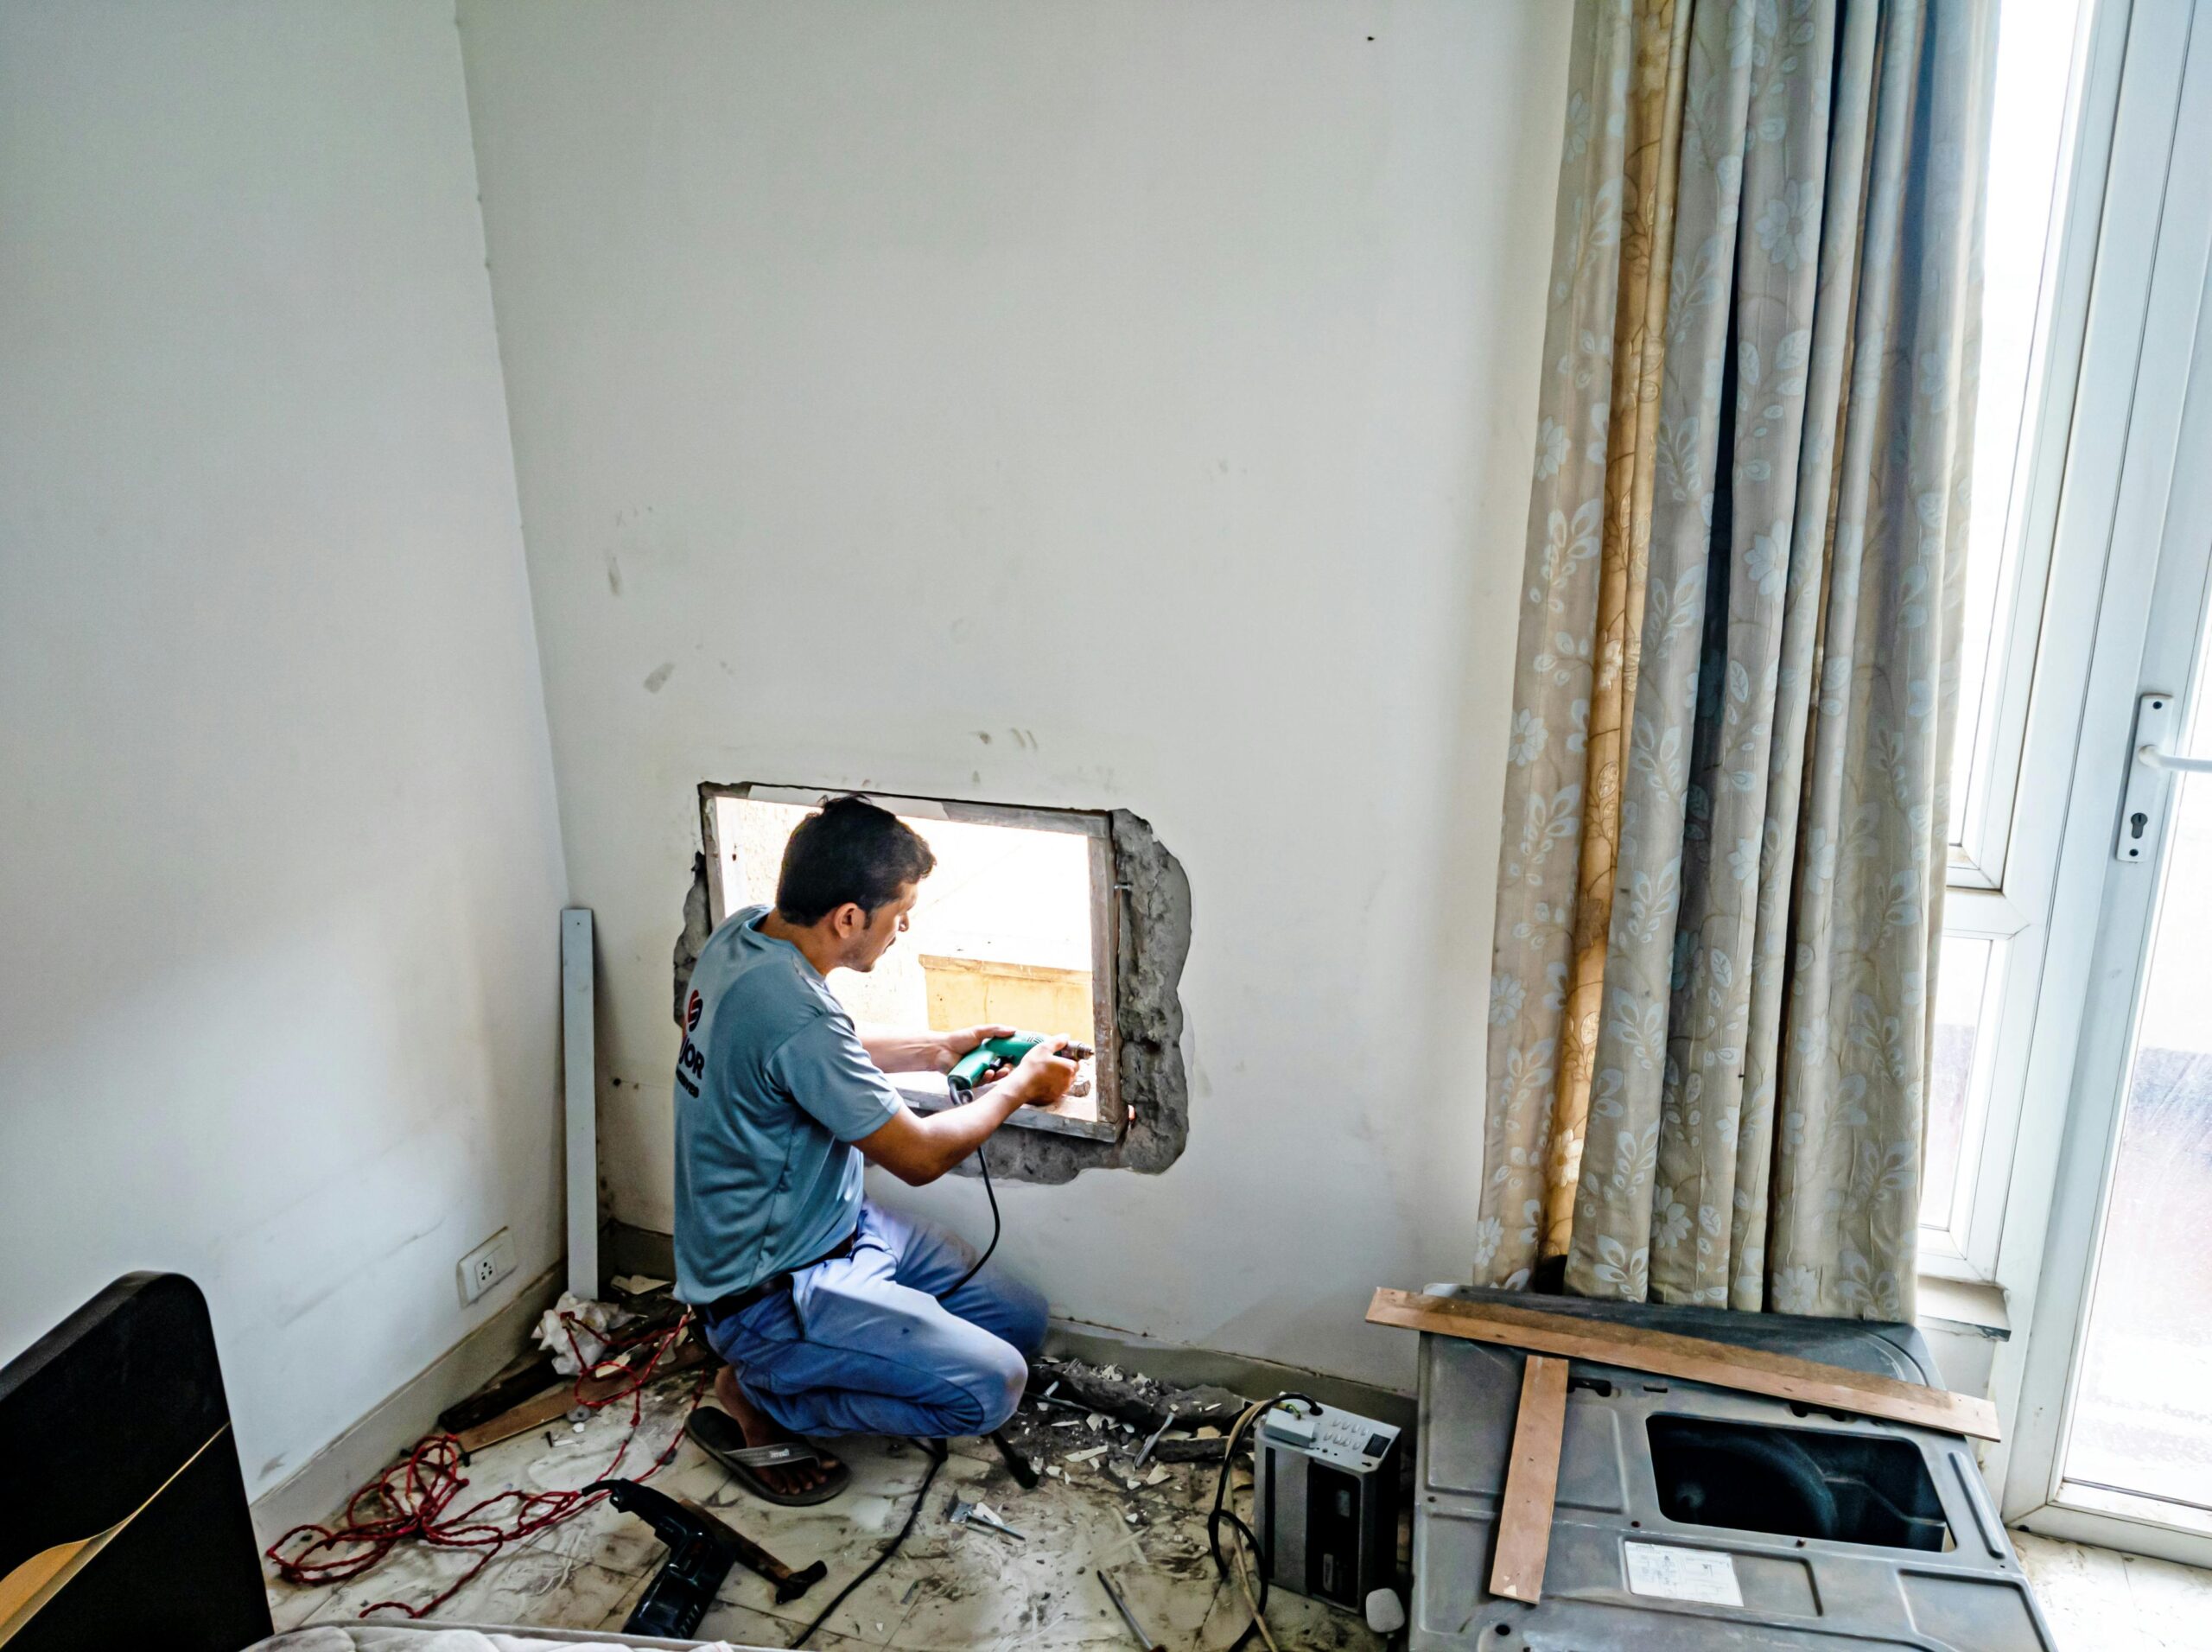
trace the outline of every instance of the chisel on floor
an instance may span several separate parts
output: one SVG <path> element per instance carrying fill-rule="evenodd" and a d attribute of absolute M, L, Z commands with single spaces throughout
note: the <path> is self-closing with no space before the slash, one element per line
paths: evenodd
<path fill-rule="evenodd" d="M 1146 1652 L 1166 1652 L 1166 1647 L 1147 1634 L 1107 1573 L 1102 1568 L 1096 1573 L 1108 1596 L 1133 1636 Z"/>

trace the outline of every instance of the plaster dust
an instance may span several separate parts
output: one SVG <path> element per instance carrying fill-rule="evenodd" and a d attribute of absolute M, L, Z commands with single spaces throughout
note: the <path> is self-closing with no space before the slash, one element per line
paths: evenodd
<path fill-rule="evenodd" d="M 1223 1652 L 1247 1621 L 1240 1595 L 1213 1573 L 1204 1528 L 1216 1477 L 1212 1465 L 1149 1465 L 1141 1476 L 1129 1471 L 1144 1437 L 1129 1428 L 1053 1427 L 1069 1414 L 1026 1403 L 1007 1431 L 1018 1448 L 1048 1468 L 1033 1491 L 1018 1488 L 988 1440 L 957 1439 L 903 1549 L 849 1599 L 808 1645 L 831 1649 L 887 1646 L 934 1652 L 1016 1645 L 1045 1652 L 1131 1645 L 1092 1573 L 1107 1569 L 1148 1630 L 1171 1646 Z M 899 1528 L 927 1461 L 914 1443 L 862 1438 L 836 1446 L 854 1471 L 852 1489 L 826 1505 L 775 1509 L 747 1495 L 686 1438 L 652 1484 L 703 1503 L 794 1568 L 823 1560 L 830 1575 L 801 1599 L 779 1604 L 768 1583 L 741 1568 L 732 1570 L 697 1635 L 753 1646 L 785 1647 Z M 602 1505 L 504 1555 L 437 1613 L 446 1622 L 618 1630 L 666 1553 L 641 1522 Z M 606 1465 L 628 1422 L 620 1406 L 574 1432 L 564 1426 L 522 1436 L 473 1454 L 467 1496 L 579 1486 Z M 316 1622 L 348 1623 L 371 1602 L 426 1603 L 471 1561 L 468 1555 L 408 1546 L 353 1582 L 315 1591 L 270 1584 L 271 1612 L 280 1630 Z M 1355 1617 L 1281 1592 L 1269 1600 L 1269 1623 L 1284 1648 L 1379 1652 L 1382 1643 Z M 680 1376 L 649 1388 L 639 1450 L 649 1461 L 681 1425 L 694 1385 Z M 985 1503 L 1024 1538 L 1020 1541 L 948 1521 L 953 1499 Z"/>
<path fill-rule="evenodd" d="M 1185 869 L 1145 821 L 1127 810 L 1115 810 L 1109 816 L 1118 904 L 1116 994 L 1120 1090 L 1128 1126 L 1118 1141 L 1103 1141 L 1014 1128 L 999 1131 L 984 1147 L 992 1175 L 1011 1181 L 1062 1185 L 1089 1169 L 1125 1168 L 1157 1175 L 1180 1157 L 1189 1134 L 1189 1090 L 1181 1047 L 1184 1022 L 1179 989 L 1192 935 L 1192 894 Z M 696 853 L 673 954 L 671 1013 L 680 1029 L 690 974 L 711 931 L 706 857 Z M 959 1174 L 975 1175 L 973 1165 L 963 1164 Z"/>

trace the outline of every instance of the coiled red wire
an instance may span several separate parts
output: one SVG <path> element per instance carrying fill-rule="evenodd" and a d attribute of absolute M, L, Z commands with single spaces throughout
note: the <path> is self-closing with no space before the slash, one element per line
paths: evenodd
<path fill-rule="evenodd" d="M 376 1567 L 401 1543 L 414 1539 L 434 1547 L 479 1550 L 474 1565 L 435 1598 L 418 1608 L 397 1600 L 380 1600 L 360 1609 L 361 1618 L 390 1607 L 417 1619 L 435 1611 L 474 1579 L 510 1545 L 553 1528 L 605 1499 L 606 1492 L 507 1490 L 478 1501 L 454 1513 L 447 1512 L 467 1484 L 466 1454 L 457 1436 L 441 1432 L 423 1437 L 406 1457 L 355 1492 L 334 1525 L 302 1524 L 285 1532 L 264 1552 L 281 1578 L 298 1586 L 315 1587 L 347 1581 Z M 628 1399 L 632 1408 L 627 1432 L 611 1461 L 592 1480 L 616 1478 L 642 1425 L 643 1391 L 692 1324 L 688 1312 L 668 1331 L 623 1339 L 611 1337 L 596 1364 L 582 1358 L 576 1331 L 601 1336 L 566 1312 L 561 1317 L 579 1368 L 572 1393 L 576 1405 L 596 1411 Z M 651 1341 L 653 1347 L 629 1384 L 593 1400 L 582 1392 L 585 1381 L 611 1361 Z M 673 1458 L 710 1376 L 696 1383 L 666 1447 L 636 1480 L 648 1480 Z M 288 1554 L 286 1547 L 304 1534 L 311 1540 Z"/>

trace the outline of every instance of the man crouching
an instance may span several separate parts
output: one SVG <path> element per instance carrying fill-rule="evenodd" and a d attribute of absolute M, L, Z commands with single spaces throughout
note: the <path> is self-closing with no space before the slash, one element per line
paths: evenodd
<path fill-rule="evenodd" d="M 773 905 L 733 912 L 708 941 L 690 977 L 675 1096 L 677 1293 L 696 1310 L 709 1344 L 728 1363 L 715 1382 L 720 1407 L 695 1415 L 693 1436 L 756 1494 L 778 1503 L 820 1503 L 844 1488 L 849 1471 L 817 1446 L 779 1463 L 757 1449 L 808 1437 L 869 1433 L 932 1439 L 992 1433 L 1013 1414 L 1046 1330 L 1046 1304 L 1034 1291 L 988 1267 L 965 1280 L 976 1253 L 956 1236 L 879 1207 L 862 1195 L 863 1160 L 916 1186 L 935 1180 L 975 1151 L 1018 1107 L 1058 1100 L 1077 1072 L 1058 1037 L 1039 1044 L 997 1084 L 966 1105 L 919 1116 L 906 1106 L 886 1071 L 946 1071 L 983 1040 L 1014 1030 L 984 1026 L 951 1032 L 861 1033 L 825 983 L 835 968 L 869 971 L 902 931 L 934 858 L 925 840 L 890 813 L 857 797 L 838 797 L 804 820 L 788 841 Z"/>

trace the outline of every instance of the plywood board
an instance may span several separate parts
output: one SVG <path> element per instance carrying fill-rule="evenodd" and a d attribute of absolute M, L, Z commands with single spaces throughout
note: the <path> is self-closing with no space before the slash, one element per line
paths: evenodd
<path fill-rule="evenodd" d="M 1994 1407 L 1986 1400 L 1714 1341 L 1484 1301 L 1469 1301 L 1382 1288 L 1376 1291 L 1366 1317 L 1370 1322 L 1622 1367 L 1987 1439 L 2001 1438 Z"/>
<path fill-rule="evenodd" d="M 585 1381 L 579 1388 L 573 1379 L 565 1377 L 542 1393 L 456 1436 L 465 1453 L 564 1419 L 580 1399 L 598 1403 L 627 1389 L 633 1379 L 626 1375 Z M 656 1377 L 694 1368 L 706 1362 L 709 1353 L 696 1337 L 689 1337 L 657 1368 Z"/>
<path fill-rule="evenodd" d="M 1499 1514 L 1490 1592 L 1531 1604 L 1539 1602 L 1550 1537 L 1561 1450 L 1569 1363 L 1565 1359 L 1532 1353 L 1526 1359 L 1508 1471 Z"/>
<path fill-rule="evenodd" d="M 951 1030 L 987 1023 L 1064 1033 L 1090 1042 L 1095 1039 L 1093 976 L 1090 971 L 988 959 L 922 954 L 918 960 L 924 979 L 928 1026 L 936 1030 Z"/>

